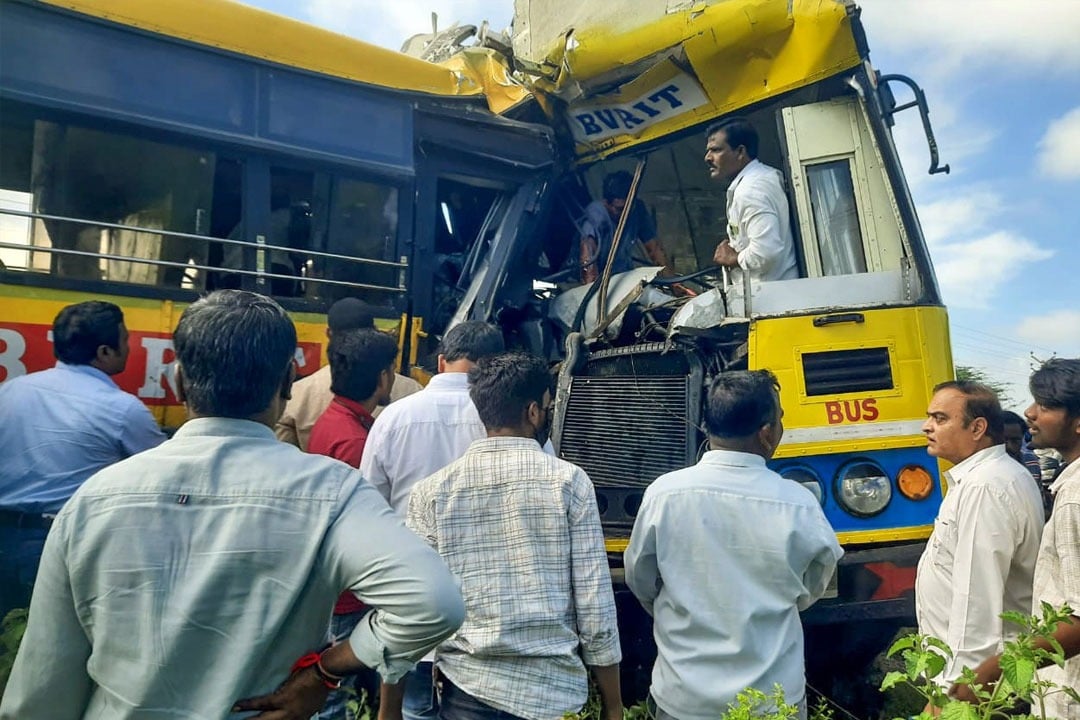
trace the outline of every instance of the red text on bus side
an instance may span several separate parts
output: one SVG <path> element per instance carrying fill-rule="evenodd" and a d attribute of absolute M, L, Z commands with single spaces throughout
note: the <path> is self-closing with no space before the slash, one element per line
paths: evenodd
<path fill-rule="evenodd" d="M 870 422 L 879 419 L 879 411 L 875 397 L 861 400 L 831 401 L 825 403 L 825 407 L 829 424 L 838 424 L 846 422 L 852 423 L 857 422 Z"/>

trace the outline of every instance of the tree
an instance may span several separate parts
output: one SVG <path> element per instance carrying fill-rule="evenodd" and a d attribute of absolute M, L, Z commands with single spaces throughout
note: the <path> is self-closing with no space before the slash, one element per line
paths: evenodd
<path fill-rule="evenodd" d="M 963 381 L 973 381 L 984 385 L 989 388 L 997 394 L 1002 406 L 1008 406 L 1014 404 L 1009 387 L 1003 383 L 993 379 L 983 370 L 970 366 L 956 365 L 955 368 L 956 379 Z"/>

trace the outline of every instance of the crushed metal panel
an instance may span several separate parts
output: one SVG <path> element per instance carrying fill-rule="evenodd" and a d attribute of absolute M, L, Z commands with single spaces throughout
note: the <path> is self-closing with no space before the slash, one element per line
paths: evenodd
<path fill-rule="evenodd" d="M 621 0 L 617 2 L 592 2 L 568 3 L 563 0 L 515 0 L 512 42 L 515 56 L 536 63 L 543 61 L 558 41 L 572 29 L 591 28 L 605 28 L 608 33 L 616 34 L 644 26 L 668 14 L 692 9 L 730 0 Z"/>
<path fill-rule="evenodd" d="M 668 12 L 668 4 L 651 0 L 652 16 L 639 17 L 620 5 L 617 15 L 601 22 L 586 11 L 570 11 L 560 19 L 566 32 L 550 41 L 542 61 L 547 73 L 533 80 L 533 90 L 585 108 L 601 94 L 619 93 L 630 96 L 630 87 L 672 62 L 701 88 L 708 101 L 693 110 L 654 120 L 599 139 L 577 140 L 577 157 L 598 159 L 693 126 L 811 84 L 858 66 L 862 62 L 851 4 L 843 0 L 793 0 L 789 3 L 772 0 L 721 0 Z M 547 2 L 519 0 L 530 20 L 515 19 L 515 29 L 525 24 L 536 35 L 537 19 L 557 10 Z M 586 24 L 570 25 L 583 12 Z M 538 36 L 530 40 L 536 48 Z"/>

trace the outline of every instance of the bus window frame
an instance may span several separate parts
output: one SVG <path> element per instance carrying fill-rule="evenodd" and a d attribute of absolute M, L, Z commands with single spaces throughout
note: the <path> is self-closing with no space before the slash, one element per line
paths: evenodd
<path fill-rule="evenodd" d="M 241 213 L 242 239 L 253 239 L 255 235 L 267 233 L 270 211 L 270 167 L 281 167 L 396 188 L 398 195 L 398 224 L 395 234 L 396 255 L 392 262 L 409 261 L 411 238 L 406 237 L 405 228 L 412 228 L 412 205 L 408 201 L 415 186 L 415 175 L 399 171 L 382 173 L 360 162 L 329 162 L 318 153 L 274 152 L 241 141 L 225 142 L 211 140 L 198 133 L 186 133 L 114 118 L 60 110 L 48 104 L 29 103 L 0 94 L 0 105 L 5 113 L 17 113 L 36 121 L 44 121 L 169 145 L 195 152 L 204 152 L 240 162 L 243 179 Z M 50 272 L 43 273 L 0 270 L 0 283 L 32 287 L 41 287 L 108 295 L 189 302 L 196 300 L 203 292 L 199 290 L 86 278 L 61 277 Z M 284 296 L 272 296 L 290 312 L 325 312 L 326 301 Z M 405 290 L 393 294 L 395 311 L 406 312 L 408 303 L 403 298 L 409 294 L 410 268 L 404 268 Z M 255 270 L 255 248 L 244 247 L 244 269 Z M 244 275 L 241 287 L 258 293 L 269 290 L 256 285 L 254 276 Z M 207 243 L 222 238 L 206 235 Z"/>

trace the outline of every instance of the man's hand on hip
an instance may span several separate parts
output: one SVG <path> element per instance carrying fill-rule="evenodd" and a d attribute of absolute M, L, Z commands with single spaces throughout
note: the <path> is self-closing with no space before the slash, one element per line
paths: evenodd
<path fill-rule="evenodd" d="M 329 690 L 313 668 L 306 668 L 293 674 L 274 692 L 266 695 L 236 701 L 233 712 L 259 712 L 259 714 L 249 717 L 249 720 L 308 720 L 325 705 Z"/>

